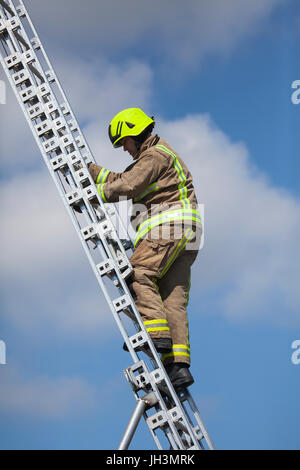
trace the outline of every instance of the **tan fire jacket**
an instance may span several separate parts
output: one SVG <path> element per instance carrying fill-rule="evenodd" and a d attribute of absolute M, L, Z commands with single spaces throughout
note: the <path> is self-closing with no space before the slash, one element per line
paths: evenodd
<path fill-rule="evenodd" d="M 134 246 L 154 227 L 165 223 L 183 222 L 189 221 L 193 224 L 201 225 L 200 215 L 197 209 L 197 201 L 191 175 L 184 163 L 167 142 L 155 135 L 151 135 L 142 145 L 140 150 L 135 157 L 135 161 L 121 173 L 115 173 L 99 165 L 91 164 L 89 170 L 96 184 L 103 202 L 118 202 L 120 198 L 133 199 L 132 224 L 136 227 L 137 233 Z"/>

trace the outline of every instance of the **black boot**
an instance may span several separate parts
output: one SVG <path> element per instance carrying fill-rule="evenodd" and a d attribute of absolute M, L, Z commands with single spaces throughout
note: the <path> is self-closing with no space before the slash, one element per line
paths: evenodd
<path fill-rule="evenodd" d="M 174 388 L 185 388 L 191 386 L 194 382 L 193 376 L 192 375 L 189 370 L 189 365 L 185 363 L 174 363 L 170 364 L 165 366 L 165 367 Z"/>
<path fill-rule="evenodd" d="M 156 349 L 159 353 L 165 354 L 171 351 L 172 349 L 172 340 L 169 338 L 153 338 L 152 340 Z"/>
<path fill-rule="evenodd" d="M 158 352 L 164 354 L 170 352 L 172 349 L 172 340 L 169 338 L 153 338 L 152 341 L 157 351 Z M 127 351 L 128 353 L 128 349 L 126 343 L 124 343 L 123 346 L 123 350 Z M 146 344 L 143 346 L 145 350 L 149 349 L 148 344 Z M 137 352 L 142 350 L 139 346 L 138 348 L 135 349 Z"/>

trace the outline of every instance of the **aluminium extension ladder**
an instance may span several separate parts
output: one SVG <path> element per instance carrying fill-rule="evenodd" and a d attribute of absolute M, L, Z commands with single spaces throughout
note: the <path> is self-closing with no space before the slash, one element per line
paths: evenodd
<path fill-rule="evenodd" d="M 61 196 L 109 306 L 134 362 L 124 372 L 136 398 L 136 406 L 120 444 L 117 450 L 124 450 L 128 448 L 139 420 L 143 416 L 154 439 L 158 449 L 189 450 L 214 449 L 213 444 L 206 430 L 192 396 L 187 389 L 176 393 L 166 373 L 160 358 L 144 326 L 131 294 L 129 280 L 133 270 L 126 253 L 132 249 L 132 242 L 123 224 L 115 204 L 103 204 L 88 170 L 88 164 L 95 161 L 93 157 L 51 64 L 41 43 L 23 2 L 19 0 L 0 0 L 0 59 L 7 76 L 34 136 L 45 162 Z"/>

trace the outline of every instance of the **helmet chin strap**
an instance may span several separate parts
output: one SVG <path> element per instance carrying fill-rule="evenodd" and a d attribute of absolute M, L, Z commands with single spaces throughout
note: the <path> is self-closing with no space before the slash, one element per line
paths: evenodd
<path fill-rule="evenodd" d="M 144 142 L 140 142 L 136 140 L 134 140 L 136 148 L 137 148 L 137 152 L 139 152 L 141 147 L 143 143 Z"/>
<path fill-rule="evenodd" d="M 140 150 L 142 143 L 139 143 L 135 141 L 136 151 L 136 153 L 131 157 L 135 160 L 137 157 L 140 151 Z"/>
<path fill-rule="evenodd" d="M 151 131 L 147 137 L 146 135 L 146 138 L 142 141 L 137 140 L 139 139 L 134 139 L 135 145 L 137 149 L 137 153 L 139 153 L 140 150 L 142 145 L 145 141 L 146 140 L 150 137 L 151 133 Z M 157 135 L 152 145 L 156 145 L 160 139 L 159 135 L 158 137 Z"/>

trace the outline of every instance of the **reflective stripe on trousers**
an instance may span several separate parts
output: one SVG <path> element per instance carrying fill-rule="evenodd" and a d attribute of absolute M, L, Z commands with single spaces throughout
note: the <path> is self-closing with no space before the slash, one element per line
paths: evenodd
<path fill-rule="evenodd" d="M 190 347 L 185 345 L 178 344 L 174 344 L 172 348 L 172 352 L 165 354 L 163 354 L 162 359 L 164 361 L 169 358 L 174 358 L 179 356 L 188 357 L 190 360 Z"/>
<path fill-rule="evenodd" d="M 165 319 L 156 319 L 154 320 L 144 321 L 144 324 L 146 328 L 147 332 L 162 331 L 170 331 L 170 329 L 168 325 L 168 321 Z"/>

